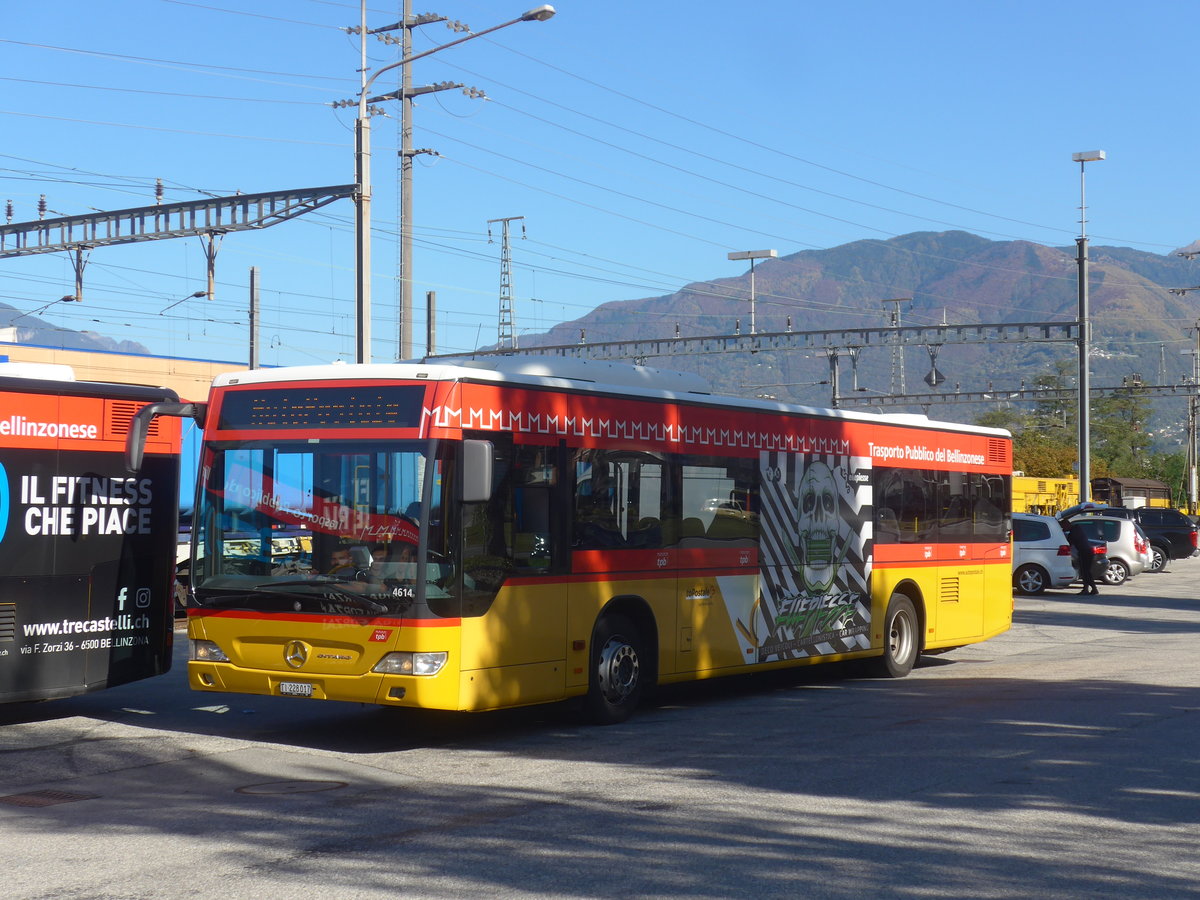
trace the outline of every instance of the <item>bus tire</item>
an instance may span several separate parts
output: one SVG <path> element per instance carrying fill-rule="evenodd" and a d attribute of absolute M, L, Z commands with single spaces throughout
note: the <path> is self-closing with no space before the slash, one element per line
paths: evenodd
<path fill-rule="evenodd" d="M 881 676 L 893 678 L 904 677 L 910 673 L 919 655 L 919 620 L 912 599 L 901 593 L 894 593 L 889 600 L 884 621 L 884 654 L 877 662 L 877 671 Z"/>
<path fill-rule="evenodd" d="M 605 615 L 598 621 L 593 632 L 590 659 L 589 687 L 586 699 L 586 709 L 589 719 L 596 724 L 608 725 L 625 721 L 635 710 L 642 696 L 645 670 L 641 638 L 632 621 L 621 615 Z"/>

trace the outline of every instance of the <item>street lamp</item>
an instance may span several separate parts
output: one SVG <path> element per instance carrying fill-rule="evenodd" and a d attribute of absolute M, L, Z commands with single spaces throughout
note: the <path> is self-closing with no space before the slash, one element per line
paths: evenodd
<path fill-rule="evenodd" d="M 1196 330 L 1197 348 L 1182 352 L 1192 357 L 1192 372 L 1189 386 L 1191 390 L 1188 403 L 1186 462 L 1188 489 L 1188 512 L 1194 516 L 1198 509 L 1197 452 L 1197 438 L 1198 416 L 1200 412 L 1200 342 L 1200 323 Z"/>
<path fill-rule="evenodd" d="M 776 258 L 778 254 L 774 249 L 762 250 L 731 252 L 726 255 L 729 260 L 750 260 L 750 334 L 756 334 L 755 304 L 756 300 L 754 268 L 756 259 Z"/>
<path fill-rule="evenodd" d="M 1090 334 L 1088 284 L 1088 241 L 1086 233 L 1085 165 L 1089 161 L 1100 161 L 1106 158 L 1105 150 L 1078 152 L 1072 155 L 1072 159 L 1080 164 L 1080 236 L 1076 239 L 1078 250 L 1078 320 L 1079 336 L 1078 413 L 1079 499 L 1082 504 L 1090 499 Z"/>
<path fill-rule="evenodd" d="M 540 5 L 516 18 L 418 53 L 410 55 L 380 68 L 368 78 L 364 78 L 357 101 L 358 111 L 355 125 L 356 263 L 356 362 L 361 363 L 370 361 L 370 304 L 371 230 L 370 128 L 368 104 L 396 98 L 400 92 L 393 92 L 378 97 L 368 98 L 368 92 L 377 78 L 384 73 L 453 46 L 481 37 L 517 23 L 528 21 L 544 21 L 556 14 L 552 5 Z M 411 228 L 410 223 L 402 222 L 401 231 Z"/>
<path fill-rule="evenodd" d="M 10 326 L 17 321 L 23 318 L 37 315 L 57 303 L 64 302 L 74 302 L 79 298 L 75 295 L 67 295 L 49 302 L 38 308 L 27 313 L 24 313 L 8 321 Z"/>
<path fill-rule="evenodd" d="M 159 312 L 159 315 L 164 315 L 165 312 L 187 301 L 188 300 L 208 296 L 208 292 L 204 290 L 199 290 L 169 305 Z"/>

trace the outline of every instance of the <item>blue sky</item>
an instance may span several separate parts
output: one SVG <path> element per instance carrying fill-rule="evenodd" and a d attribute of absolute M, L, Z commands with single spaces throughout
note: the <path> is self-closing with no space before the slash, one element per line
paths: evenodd
<path fill-rule="evenodd" d="M 437 291 L 439 351 L 462 350 L 496 341 L 500 279 L 499 231 L 488 241 L 488 220 L 524 216 L 512 232 L 514 319 L 518 335 L 578 317 L 602 302 L 667 294 L 693 281 L 736 276 L 747 267 L 725 259 L 729 251 L 774 248 L 780 255 L 925 230 L 963 229 L 994 239 L 1072 246 L 1079 227 L 1079 169 L 1071 153 L 1104 148 L 1109 158 L 1087 168 L 1088 232 L 1092 240 L 1166 254 L 1199 238 L 1194 99 L 1194 6 L 1181 2 L 861 2 L 854 4 L 559 0 L 553 20 L 517 25 L 414 62 L 414 84 L 458 81 L 486 92 L 488 101 L 449 91 L 417 98 L 413 145 L 438 151 L 416 159 L 414 190 L 414 298 Z M 39 194 L 53 216 L 150 205 L 161 177 L 166 201 L 350 183 L 353 179 L 353 113 L 327 104 L 358 95 L 359 40 L 341 29 L 358 23 L 360 3 L 337 0 L 58 0 L 7 7 L 0 43 L 0 200 L 13 201 L 13 222 L 36 219 Z M 94 250 L 85 271 L 84 303 L 56 303 L 40 315 L 57 325 L 141 341 L 156 353 L 244 361 L 249 267 L 259 267 L 262 299 L 261 359 L 271 365 L 353 360 L 355 344 L 353 206 L 344 199 L 319 212 L 255 233 L 230 233 L 219 246 L 216 297 L 174 303 L 205 286 L 205 257 L 198 237 Z M 397 107 L 373 121 L 373 359 L 396 359 Z M 31 311 L 75 290 L 70 258 L 59 254 L 0 261 L 0 301 Z M 523 13 L 531 0 L 447 0 L 413 5 L 483 29 Z M 374 28 L 398 20 L 401 3 L 370 0 L 367 23 Z M 415 51 L 455 39 L 444 24 L 416 29 Z M 371 40 L 370 66 L 397 60 L 396 48 Z M 396 86 L 387 73 L 375 85 L 380 92 Z"/>

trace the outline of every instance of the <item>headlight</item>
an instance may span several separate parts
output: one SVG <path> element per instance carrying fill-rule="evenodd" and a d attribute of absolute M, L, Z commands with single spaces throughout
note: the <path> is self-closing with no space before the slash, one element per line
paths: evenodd
<path fill-rule="evenodd" d="M 444 651 L 436 652 L 395 652 L 386 654 L 373 669 L 374 673 L 428 676 L 437 674 L 448 660 L 448 653 Z"/>
<path fill-rule="evenodd" d="M 230 662 L 229 658 L 217 644 L 211 641 L 203 640 L 192 640 L 189 659 L 193 661 L 222 662 Z"/>

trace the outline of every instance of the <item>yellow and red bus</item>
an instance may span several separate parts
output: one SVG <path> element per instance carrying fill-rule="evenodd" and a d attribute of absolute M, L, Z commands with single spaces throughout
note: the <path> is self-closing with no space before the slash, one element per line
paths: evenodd
<path fill-rule="evenodd" d="M 712 394 L 701 377 L 608 363 L 498 357 L 452 364 L 437 361 L 286 368 L 222 375 L 196 416 L 204 421 L 188 617 L 190 685 L 196 690 L 291 696 L 450 710 L 483 710 L 581 697 L 598 722 L 623 720 L 655 685 L 827 661 L 870 657 L 883 675 L 904 676 L 920 656 L 995 637 L 1011 626 L 1010 496 L 1012 443 L 1005 431 L 929 421 L 926 417 L 812 409 Z M 290 552 L 277 538 L 288 528 L 305 537 Z"/>
<path fill-rule="evenodd" d="M 78 381 L 68 366 L 0 362 L 0 703 L 68 697 L 165 673 L 170 668 L 173 632 L 173 581 L 179 494 L 180 432 L 178 420 L 155 421 L 143 437 L 142 465 L 134 473 L 125 470 L 126 444 L 134 417 L 148 405 L 176 403 L 178 397 L 166 388 Z"/>

